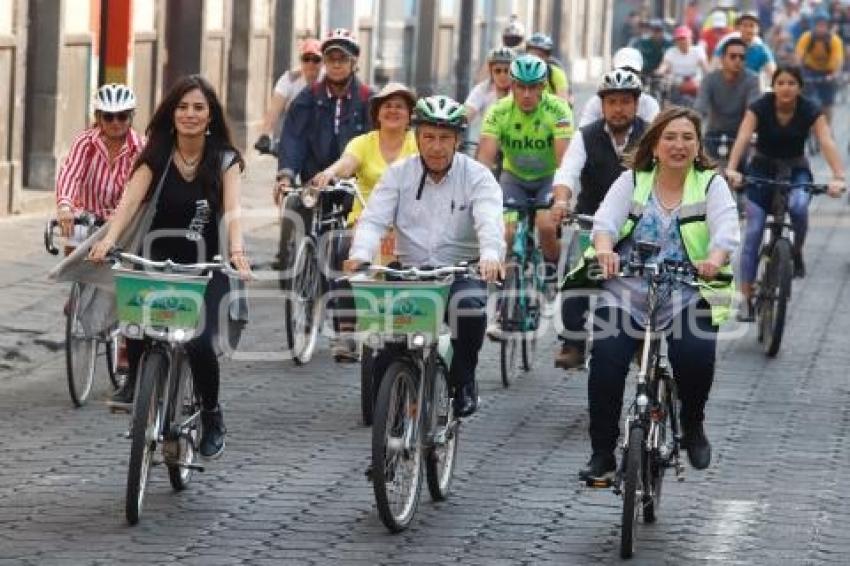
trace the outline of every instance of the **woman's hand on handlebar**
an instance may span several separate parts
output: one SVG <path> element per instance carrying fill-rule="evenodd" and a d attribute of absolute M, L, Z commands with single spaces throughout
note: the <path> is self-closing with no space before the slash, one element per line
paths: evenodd
<path fill-rule="evenodd" d="M 709 260 L 698 261 L 694 262 L 694 267 L 696 267 L 698 273 L 701 278 L 707 280 L 713 280 L 718 274 L 721 268 L 721 265 L 709 259 Z"/>
<path fill-rule="evenodd" d="M 88 260 L 93 262 L 100 263 L 105 262 L 108 254 L 114 247 L 116 243 L 107 237 L 105 237 L 94 244 L 91 249 L 88 256 Z"/>
<path fill-rule="evenodd" d="M 827 184 L 827 194 L 833 198 L 837 198 L 843 194 L 846 189 L 846 180 L 839 178 L 834 178 Z"/>
<path fill-rule="evenodd" d="M 742 173 L 734 169 L 727 168 L 724 172 L 724 175 L 728 181 L 732 189 L 738 190 L 742 187 L 743 183 L 743 177 Z"/>
<path fill-rule="evenodd" d="M 57 208 L 57 219 L 60 229 L 60 233 L 62 237 L 69 237 L 72 235 L 74 228 L 74 221 L 75 219 L 73 209 L 65 204 Z"/>
<path fill-rule="evenodd" d="M 241 250 L 232 250 L 230 256 L 230 262 L 239 273 L 239 277 L 244 281 L 248 281 L 254 278 L 248 258 L 245 252 Z"/>
<path fill-rule="evenodd" d="M 602 271 L 602 274 L 605 279 L 609 279 L 617 275 L 620 270 L 620 266 L 619 255 L 612 251 L 599 251 L 596 255 L 596 259 Z"/>

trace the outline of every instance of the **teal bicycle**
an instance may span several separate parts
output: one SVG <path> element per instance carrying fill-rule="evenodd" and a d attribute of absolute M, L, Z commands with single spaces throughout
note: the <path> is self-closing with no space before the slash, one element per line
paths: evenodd
<path fill-rule="evenodd" d="M 514 223 L 515 231 L 506 264 L 505 276 L 499 308 L 499 317 L 501 329 L 500 346 L 500 366 L 502 383 L 505 388 L 518 376 L 520 369 L 525 372 L 531 371 L 536 347 L 536 332 L 539 327 L 543 300 L 545 295 L 546 283 L 544 276 L 545 265 L 535 229 L 535 216 L 538 209 L 549 208 L 530 201 L 527 209 L 505 211 L 505 221 Z"/>

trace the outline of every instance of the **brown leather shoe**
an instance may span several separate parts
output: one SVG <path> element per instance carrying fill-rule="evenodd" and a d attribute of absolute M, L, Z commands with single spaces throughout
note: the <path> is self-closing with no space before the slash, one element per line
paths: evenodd
<path fill-rule="evenodd" d="M 577 368 L 583 366 L 585 362 L 585 357 L 583 352 L 576 346 L 569 344 L 563 344 L 560 351 L 556 355 L 554 364 L 556 368 L 561 368 L 567 370 Z"/>

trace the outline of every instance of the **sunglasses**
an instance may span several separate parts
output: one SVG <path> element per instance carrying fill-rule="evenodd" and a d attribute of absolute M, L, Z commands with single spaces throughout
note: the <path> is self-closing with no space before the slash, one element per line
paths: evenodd
<path fill-rule="evenodd" d="M 316 55 L 305 55 L 301 57 L 301 62 L 304 63 L 308 63 L 319 64 L 322 62 L 322 58 L 320 56 Z"/>
<path fill-rule="evenodd" d="M 130 117 L 130 112 L 126 111 L 114 113 L 106 112 L 102 112 L 101 117 L 104 121 L 110 123 L 116 120 L 120 122 L 126 122 Z"/>
<path fill-rule="evenodd" d="M 745 58 L 745 54 L 739 53 L 728 53 L 727 56 L 728 57 L 733 60 L 744 60 Z"/>

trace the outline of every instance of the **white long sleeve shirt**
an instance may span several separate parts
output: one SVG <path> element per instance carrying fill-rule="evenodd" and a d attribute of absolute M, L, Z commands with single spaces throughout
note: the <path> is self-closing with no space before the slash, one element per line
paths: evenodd
<path fill-rule="evenodd" d="M 361 261 L 371 261 L 378 250 L 382 236 L 391 225 L 396 231 L 396 251 L 402 264 L 406 266 L 445 266 L 479 258 L 483 260 L 503 260 L 505 253 L 502 191 L 489 169 L 464 154 L 456 153 L 450 171 L 437 183 L 427 176 L 419 200 L 417 194 L 424 167 L 419 156 L 410 157 L 389 167 L 373 191 L 358 222 L 349 257 Z"/>
<path fill-rule="evenodd" d="M 651 96 L 645 92 L 640 94 L 637 107 L 637 116 L 641 118 L 649 125 L 658 113 L 660 109 L 658 102 Z M 597 95 L 595 95 L 588 100 L 583 109 L 579 124 L 579 128 L 603 118 L 601 98 Z"/>
<path fill-rule="evenodd" d="M 573 137 L 561 163 L 554 176 L 553 185 L 566 185 L 572 192 L 574 201 L 581 189 L 580 177 L 587 160 L 587 152 L 584 143 L 584 136 L 580 132 Z M 627 131 L 622 144 L 619 145 L 606 124 L 605 129 L 618 156 L 622 156 L 632 132 L 633 126 Z"/>

